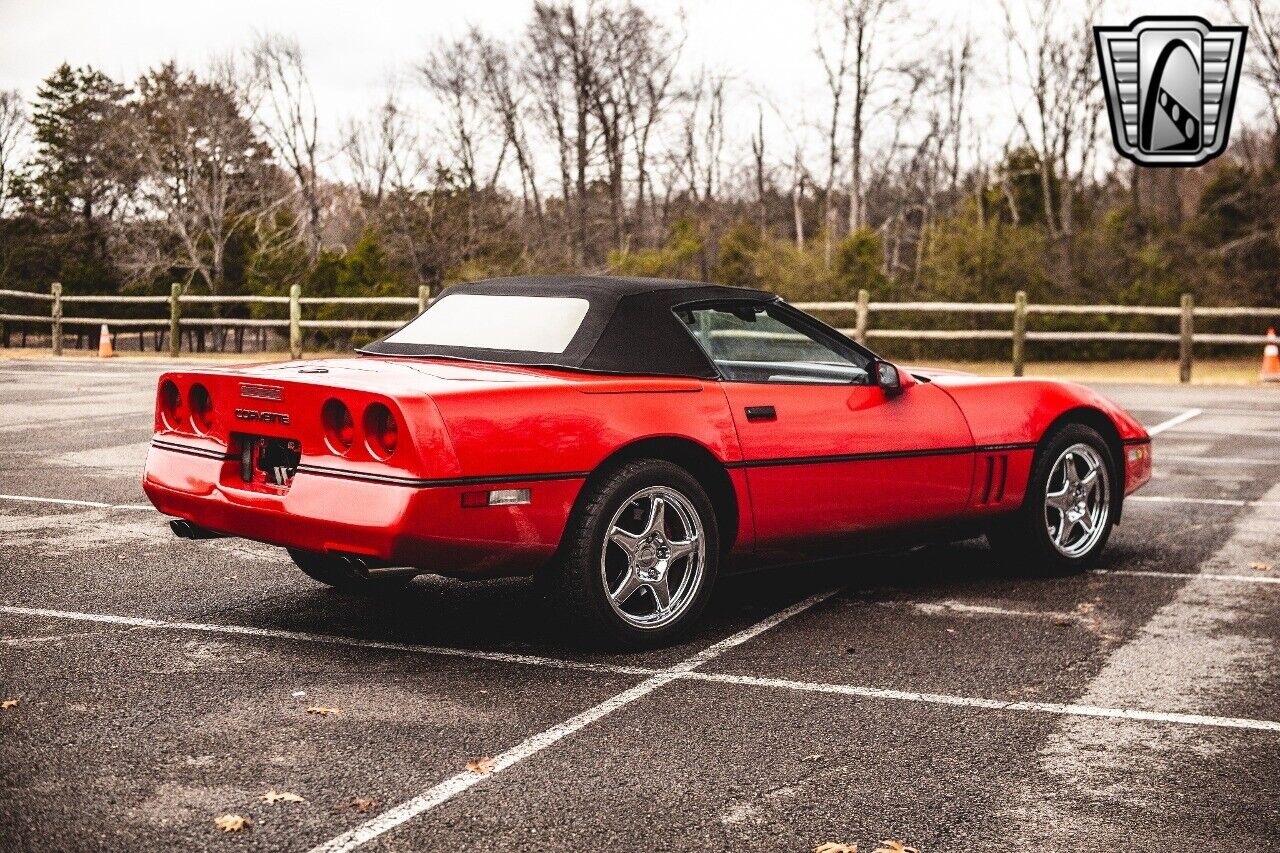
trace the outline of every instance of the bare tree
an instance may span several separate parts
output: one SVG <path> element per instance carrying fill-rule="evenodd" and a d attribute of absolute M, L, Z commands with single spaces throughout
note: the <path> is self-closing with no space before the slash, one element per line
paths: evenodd
<path fill-rule="evenodd" d="M 864 187 L 864 166 L 869 107 L 873 92 L 882 76 L 889 67 L 887 57 L 889 51 L 883 41 L 882 26 L 899 0 L 841 0 L 844 18 L 848 20 L 850 29 L 851 67 L 850 166 L 848 230 L 852 232 L 866 226 Z"/>
<path fill-rule="evenodd" d="M 921 97 L 934 94 L 928 90 L 935 84 L 933 66 L 922 62 L 904 65 L 898 77 L 904 87 L 896 90 L 891 105 L 885 111 L 885 120 L 891 122 L 892 132 L 880 155 L 880 167 L 864 185 L 864 198 L 880 196 L 893 199 L 888 212 L 878 228 L 885 241 L 883 271 L 887 278 L 896 276 L 902 268 L 901 257 L 915 242 L 917 258 L 921 255 L 929 218 L 927 200 L 921 199 L 921 165 L 937 165 L 936 151 L 939 140 L 937 112 L 926 116 L 923 137 L 908 141 L 909 135 L 919 121 Z"/>
<path fill-rule="evenodd" d="M 609 20 L 613 43 L 623 42 L 631 46 L 627 52 L 630 64 L 617 78 L 620 99 L 632 148 L 636 179 L 635 212 L 635 231 L 641 241 L 649 241 L 647 198 L 652 199 L 651 177 L 649 173 L 654 132 L 661 125 L 678 95 L 675 76 L 684 41 L 683 31 L 679 36 L 636 7 L 629 4 L 625 14 Z"/>
<path fill-rule="evenodd" d="M 14 89 L 10 91 L 0 91 L 0 216 L 6 215 L 11 205 L 12 197 L 12 187 L 22 145 L 27 129 L 27 119 L 25 107 L 20 93 Z"/>
<path fill-rule="evenodd" d="M 473 251 L 478 230 L 473 215 L 475 194 L 459 182 L 462 173 L 434 165 L 415 121 L 406 113 L 394 89 L 367 120 L 348 123 L 344 150 L 361 195 L 364 218 L 363 227 L 373 227 L 391 255 L 398 259 L 410 280 L 439 291 L 450 268 Z"/>
<path fill-rule="evenodd" d="M 255 112 L 262 132 L 294 178 L 302 215 L 303 234 L 310 262 L 315 263 L 322 245 L 322 217 L 319 168 L 319 120 L 301 49 L 296 40 L 279 36 L 267 36 L 258 39 L 249 52 L 252 71 L 253 92 L 258 103 Z"/>
<path fill-rule="evenodd" d="M 614 245 L 623 248 L 630 239 L 626 219 L 626 170 L 628 153 L 635 168 L 635 208 L 636 230 L 644 238 L 645 200 L 649 190 L 649 158 L 653 135 L 676 96 L 675 77 L 680 44 L 669 30 L 633 3 L 599 7 L 599 67 L 594 89 L 594 113 L 599 129 L 608 183 Z"/>
<path fill-rule="evenodd" d="M 676 161 L 691 200 L 704 204 L 714 199 L 718 194 L 722 181 L 724 148 L 726 143 L 724 119 L 728 78 L 725 74 L 704 69 L 694 81 L 684 98 L 686 104 L 681 123 L 682 148 L 676 156 Z"/>
<path fill-rule="evenodd" d="M 535 20 L 528 29 L 532 47 L 525 55 L 525 74 L 533 91 L 535 115 L 542 125 L 546 136 L 553 142 L 556 152 L 560 186 L 561 216 L 567 218 L 569 202 L 573 195 L 572 166 L 574 145 L 571 135 L 566 78 L 568 61 L 557 46 L 549 19 L 540 24 Z M 580 257 L 576 239 L 571 241 L 571 255 Z"/>
<path fill-rule="evenodd" d="M 397 130 L 401 125 L 399 108 L 391 96 L 366 120 L 349 119 L 344 128 L 342 147 L 356 187 L 369 204 L 375 206 L 381 202 L 388 189 L 393 163 L 394 140 L 398 135 Z"/>
<path fill-rule="evenodd" d="M 255 219 L 279 204 L 282 197 L 268 147 L 257 137 L 250 119 L 247 95 L 230 64 L 221 65 L 204 78 L 181 72 L 171 63 L 149 72 L 137 84 L 135 139 L 144 172 L 141 188 L 141 204 L 150 214 L 143 228 L 131 235 L 133 270 L 144 275 L 175 267 L 186 270 L 188 283 L 199 279 L 212 295 L 225 290 L 228 248 L 235 236 L 252 228 Z"/>
<path fill-rule="evenodd" d="M 977 44 L 972 32 L 967 29 L 960 40 L 949 45 L 946 52 L 941 89 L 945 112 L 943 131 L 945 139 L 949 142 L 948 161 L 949 180 L 952 193 L 958 193 L 961 173 L 961 151 L 966 133 L 966 108 L 973 75 L 973 55 Z"/>
<path fill-rule="evenodd" d="M 634 20 L 645 18 L 635 7 L 623 6 L 615 16 L 607 7 L 601 9 L 599 50 L 600 58 L 591 95 L 591 110 L 598 128 L 606 173 L 613 247 L 623 248 L 624 216 L 624 171 L 628 131 L 628 111 L 629 78 L 636 63 L 639 44 L 636 38 Z"/>
<path fill-rule="evenodd" d="M 376 220 L 391 195 L 410 195 L 423 188 L 427 171 L 427 159 L 424 153 L 422 141 L 400 101 L 397 92 L 393 89 L 378 108 L 366 119 L 348 121 L 344 135 L 343 150 L 367 214 L 371 221 Z"/>
<path fill-rule="evenodd" d="M 531 73 L 538 85 L 542 115 L 551 122 L 559 151 L 565 203 L 573 199 L 574 221 L 574 252 L 580 261 L 591 264 L 588 177 L 595 141 L 592 136 L 593 116 L 596 112 L 603 36 L 601 24 L 601 5 L 595 0 L 590 0 L 581 10 L 570 2 L 536 2 L 528 32 L 532 62 Z"/>
<path fill-rule="evenodd" d="M 824 265 L 830 267 L 833 241 L 836 237 L 837 214 L 833 196 L 842 157 L 841 131 L 843 124 L 842 106 L 851 65 L 850 44 L 854 36 L 856 4 L 840 0 L 825 0 L 818 11 L 836 19 L 836 39 L 834 45 L 828 45 L 822 34 L 829 26 L 830 22 L 820 17 L 815 35 L 816 51 L 825 75 L 824 81 L 830 98 L 829 119 L 824 129 L 827 143 L 826 178 L 823 190 L 823 249 Z"/>
<path fill-rule="evenodd" d="M 483 73 L 478 45 L 470 37 L 456 40 L 440 42 L 418 67 L 419 74 L 430 92 L 438 101 L 445 116 L 445 136 L 455 163 L 468 190 L 473 192 L 483 187 L 488 189 L 496 182 L 501 168 L 501 155 L 493 169 L 484 168 L 487 176 L 480 174 L 483 145 L 492 136 L 493 126 L 491 116 L 481 98 Z M 505 140 L 502 146 L 504 155 L 508 145 Z"/>
<path fill-rule="evenodd" d="M 948 43 L 931 51 L 932 56 L 941 57 L 941 61 L 911 63 L 902 69 L 908 81 L 908 94 L 894 111 L 896 118 L 892 151 L 898 147 L 904 125 L 912 119 L 912 110 L 920 93 L 927 96 L 924 112 L 924 132 L 916 144 L 902 175 L 909 197 L 902 206 L 904 212 L 912 213 L 917 222 L 912 280 L 914 287 L 919 287 L 933 227 L 943 199 L 954 203 L 959 194 L 961 148 L 965 133 L 966 93 L 970 80 L 974 42 L 971 34 L 967 33 L 957 41 L 948 39 Z"/>
<path fill-rule="evenodd" d="M 525 215 L 532 214 L 537 223 L 542 221 L 542 201 L 538 185 L 534 159 L 526 127 L 526 94 L 519 68 L 509 59 L 509 49 L 483 34 L 479 29 L 473 29 L 470 34 L 479 61 L 482 89 L 488 101 L 488 108 L 495 118 L 508 145 L 513 150 L 520 177 L 523 211 Z"/>
<path fill-rule="evenodd" d="M 1262 0 L 1243 0 L 1239 2 L 1228 0 L 1227 4 L 1236 19 L 1249 26 L 1249 41 L 1253 49 L 1247 53 L 1245 58 L 1247 71 L 1259 85 L 1267 99 L 1267 106 L 1274 132 L 1280 133 L 1280 10 Z"/>
<path fill-rule="evenodd" d="M 766 195 L 766 176 L 763 107 L 759 107 L 758 112 L 758 118 L 757 129 L 751 138 L 751 144 L 754 172 L 754 184 L 756 192 L 756 204 L 757 226 L 763 233 L 768 226 L 768 211 Z"/>
<path fill-rule="evenodd" d="M 805 249 L 805 237 L 803 211 L 804 191 L 807 174 L 804 168 L 801 149 L 798 145 L 795 149 L 792 168 L 793 176 L 793 188 L 791 196 L 794 236 L 797 249 L 801 250 Z"/>
<path fill-rule="evenodd" d="M 1061 0 L 1054 0 L 1022 7 L 1022 14 L 1005 0 L 1006 34 L 1012 55 L 1010 66 L 1011 85 L 1024 87 L 1026 99 L 1015 98 L 1015 115 L 1019 130 L 1037 157 L 1046 230 L 1058 253 L 1060 286 L 1069 293 L 1074 285 L 1072 243 L 1075 231 L 1074 211 L 1077 191 L 1089 167 L 1096 148 L 1103 104 L 1096 81 L 1096 68 L 1090 31 L 1102 0 L 1089 0 L 1083 8 L 1064 11 Z"/>

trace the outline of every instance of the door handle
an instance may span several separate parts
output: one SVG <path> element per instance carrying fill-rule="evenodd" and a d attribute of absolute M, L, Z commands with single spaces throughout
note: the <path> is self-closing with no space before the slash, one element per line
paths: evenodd
<path fill-rule="evenodd" d="M 775 407 L 771 405 L 764 405 L 760 406 L 751 406 L 745 407 L 745 414 L 749 422 L 767 421 L 775 421 L 777 418 Z"/>

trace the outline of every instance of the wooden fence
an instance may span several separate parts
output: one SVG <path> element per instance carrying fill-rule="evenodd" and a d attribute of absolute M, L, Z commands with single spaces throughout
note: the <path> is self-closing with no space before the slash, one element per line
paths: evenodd
<path fill-rule="evenodd" d="M 855 302 L 795 302 L 797 309 L 854 319 L 854 326 L 840 330 L 864 345 L 871 338 L 923 340 L 1009 340 L 1013 375 L 1024 374 L 1027 341 L 1085 341 L 1178 344 L 1180 381 L 1190 382 L 1195 344 L 1263 346 L 1268 340 L 1263 334 L 1196 333 L 1196 318 L 1262 318 L 1280 315 L 1280 308 L 1195 306 L 1192 295 L 1183 293 L 1180 306 L 1028 304 L 1026 293 L 1019 291 L 1013 303 L 915 302 L 871 302 L 869 292 L 861 289 Z M 302 297 L 300 285 L 293 285 L 288 296 L 227 296 L 183 295 L 181 285 L 173 284 L 169 296 L 63 295 L 61 285 L 55 282 L 48 293 L 0 289 L 0 298 L 49 303 L 48 315 L 0 313 L 0 322 L 7 324 L 49 324 L 54 355 L 62 355 L 64 327 L 110 325 L 120 328 L 167 332 L 170 356 L 181 356 L 181 330 L 202 327 L 288 329 L 291 356 L 301 358 L 305 330 L 354 330 L 389 331 L 401 327 L 406 320 L 303 320 L 303 306 L 409 306 L 419 313 L 426 308 L 430 297 L 428 287 L 420 287 L 418 297 Z M 1179 319 L 1179 332 L 1044 331 L 1028 330 L 1028 315 L 1147 316 Z M 974 315 L 1009 315 L 1007 329 L 912 329 L 878 328 L 871 323 L 871 315 L 886 312 L 921 312 Z M 249 318 L 183 317 L 183 306 L 206 304 L 265 304 L 287 306 L 288 318 Z M 64 315 L 65 305 L 168 304 L 167 318 L 131 318 Z"/>

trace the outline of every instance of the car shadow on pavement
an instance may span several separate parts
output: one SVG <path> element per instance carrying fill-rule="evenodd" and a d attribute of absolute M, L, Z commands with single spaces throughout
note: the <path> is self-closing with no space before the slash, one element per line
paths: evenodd
<path fill-rule="evenodd" d="M 404 587 L 374 595 L 345 593 L 315 586 L 303 579 L 265 600 L 240 604 L 216 618 L 263 628 L 345 636 L 362 640 L 541 655 L 582 660 L 606 660 L 643 666 L 664 666 L 813 594 L 834 589 L 845 589 L 844 596 L 869 601 L 890 599 L 952 597 L 980 590 L 986 595 L 1028 584 L 1028 578 L 1014 575 L 997 564 L 982 541 L 919 548 L 905 552 L 850 557 L 777 567 L 722 577 L 697 629 L 684 643 L 665 649 L 623 655 L 566 631 L 567 616 L 529 580 L 516 578 L 465 582 L 436 576 L 421 576 Z"/>

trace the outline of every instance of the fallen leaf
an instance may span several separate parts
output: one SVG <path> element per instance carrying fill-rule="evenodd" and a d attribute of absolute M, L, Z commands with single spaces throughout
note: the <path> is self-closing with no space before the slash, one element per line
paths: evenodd
<path fill-rule="evenodd" d="M 354 798 L 351 802 L 350 806 L 357 811 L 362 813 L 367 812 L 378 805 L 378 801 L 373 799 L 363 798 Z"/>
<path fill-rule="evenodd" d="M 917 848 L 905 845 L 902 841 L 890 839 L 880 841 L 881 847 L 876 848 L 872 853 L 920 853 Z"/>
<path fill-rule="evenodd" d="M 1270 563 L 1256 562 L 1249 563 L 1249 568 L 1258 571 L 1271 571 L 1274 567 Z"/>
<path fill-rule="evenodd" d="M 228 814 L 214 820 L 216 827 L 226 833 L 239 832 L 252 825 L 253 821 L 251 819 L 235 814 Z"/>
<path fill-rule="evenodd" d="M 261 795 L 260 800 L 265 803 L 272 804 L 279 802 L 300 803 L 305 802 L 304 798 L 296 794 L 288 792 L 281 792 L 271 789 Z"/>
<path fill-rule="evenodd" d="M 832 842 L 826 842 L 815 847 L 812 853 L 858 853 L 858 849 L 856 844 L 850 845 Z"/>
<path fill-rule="evenodd" d="M 482 757 L 470 760 L 466 765 L 466 770 L 478 775 L 485 775 L 493 771 L 496 763 L 494 759 L 490 757 Z"/>
<path fill-rule="evenodd" d="M 330 707 L 318 706 L 311 706 L 306 709 L 306 713 L 319 715 L 323 716 L 336 715 L 341 713 L 340 709 Z"/>
<path fill-rule="evenodd" d="M 10 698 L 0 701 L 0 710 L 10 709 L 19 705 L 21 700 L 14 698 Z"/>

